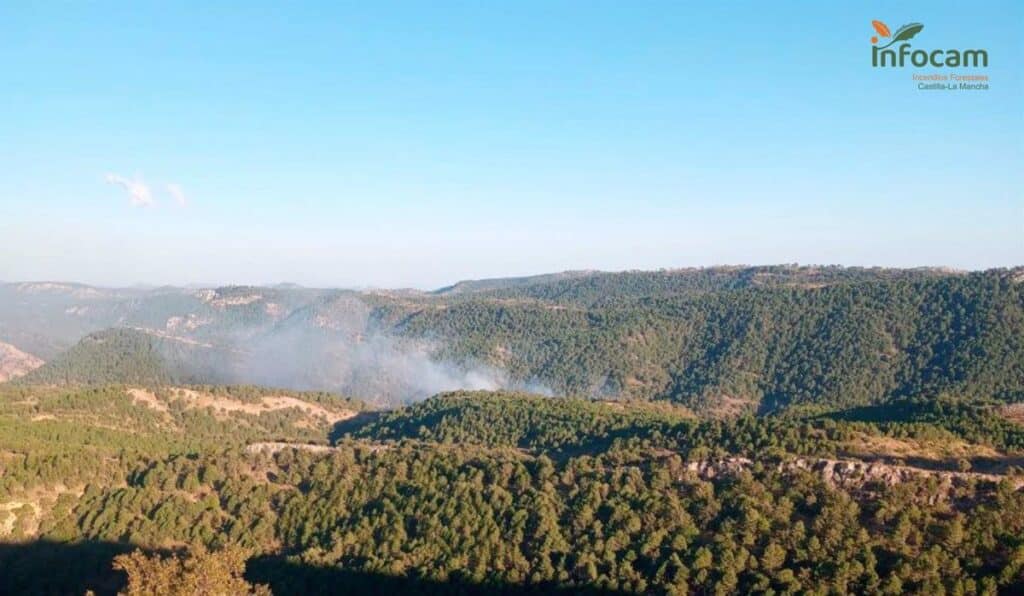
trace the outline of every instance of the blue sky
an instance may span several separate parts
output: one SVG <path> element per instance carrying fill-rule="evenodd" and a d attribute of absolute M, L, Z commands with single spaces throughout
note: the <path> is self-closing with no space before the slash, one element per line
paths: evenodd
<path fill-rule="evenodd" d="M 325 286 L 438 286 L 455 280 L 586 268 L 619 269 L 786 262 L 897 266 L 942 265 L 970 269 L 1024 264 L 1024 10 L 1021 2 L 800 3 L 550 2 L 257 3 L 4 3 L 0 8 L 0 236 L 0 280 L 65 279 L 101 284 L 294 282 Z M 912 45 L 923 48 L 986 48 L 991 90 L 970 92 L 918 91 L 910 75 L 937 69 L 871 69 L 871 20 L 926 25 Z"/>

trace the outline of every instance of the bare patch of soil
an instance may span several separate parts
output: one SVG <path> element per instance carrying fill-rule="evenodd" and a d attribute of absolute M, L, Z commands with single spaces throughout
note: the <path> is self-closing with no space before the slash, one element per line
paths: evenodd
<path fill-rule="evenodd" d="M 0 383 L 4 382 L 17 377 L 22 376 L 43 365 L 44 361 L 36 356 L 22 351 L 10 344 L 0 342 Z"/>

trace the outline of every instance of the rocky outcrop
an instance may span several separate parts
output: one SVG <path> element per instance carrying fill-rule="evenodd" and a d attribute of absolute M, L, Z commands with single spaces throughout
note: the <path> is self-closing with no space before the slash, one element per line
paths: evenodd
<path fill-rule="evenodd" d="M 271 455 L 275 454 L 283 450 L 290 449 L 300 450 L 315 453 L 329 453 L 335 451 L 335 447 L 324 445 L 295 443 L 281 442 L 258 442 L 250 444 L 246 447 L 246 452 L 252 454 L 261 453 Z"/>
<path fill-rule="evenodd" d="M 780 465 L 793 469 L 809 470 L 820 474 L 825 481 L 833 485 L 848 487 L 856 487 L 871 482 L 879 482 L 891 486 L 923 477 L 930 477 L 938 479 L 942 485 L 950 485 L 972 481 L 999 482 L 1008 477 L 992 474 L 968 472 L 931 470 L 909 466 L 854 460 L 815 459 L 798 458 Z M 1024 480 L 1016 480 L 1017 487 L 1024 484 Z"/>
<path fill-rule="evenodd" d="M 686 469 L 697 474 L 700 477 L 704 479 L 712 479 L 717 477 L 734 475 L 752 466 L 753 464 L 752 460 L 741 457 L 730 457 L 716 460 L 705 460 L 690 462 L 686 463 Z"/>
<path fill-rule="evenodd" d="M 272 455 L 285 450 L 295 450 L 304 451 L 317 454 L 327 454 L 337 451 L 337 447 L 326 445 L 287 442 L 256 442 L 246 446 L 245 451 L 250 454 L 263 454 Z M 392 446 L 384 444 L 359 442 L 359 446 L 375 453 L 389 450 Z"/>
<path fill-rule="evenodd" d="M 982 473 L 931 470 L 909 466 L 857 460 L 843 460 L 823 458 L 806 458 L 800 457 L 778 463 L 778 470 L 783 472 L 806 471 L 820 475 L 824 482 L 833 486 L 855 489 L 876 482 L 890 486 L 926 477 L 937 478 L 941 486 L 950 487 L 971 482 L 999 482 L 1009 478 L 1016 490 L 1024 486 L 1024 478 Z M 705 460 L 686 463 L 686 468 L 703 479 L 734 475 L 753 466 L 754 461 L 741 457 L 730 457 L 716 460 Z"/>

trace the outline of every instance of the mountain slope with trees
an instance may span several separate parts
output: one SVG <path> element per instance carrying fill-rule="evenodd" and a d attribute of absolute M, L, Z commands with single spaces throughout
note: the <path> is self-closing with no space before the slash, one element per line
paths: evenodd
<path fill-rule="evenodd" d="M 967 396 L 1014 402 L 1024 400 L 1024 275 L 1020 269 L 965 273 L 928 269 L 908 270 L 780 266 L 611 273 L 587 272 L 463 283 L 436 293 L 233 287 L 206 290 L 100 291 L 73 285 L 8 285 L 0 288 L 0 332 L 49 313 L 55 321 L 53 343 L 88 324 L 114 326 L 85 338 L 33 374 L 34 382 L 269 382 L 283 386 L 356 392 L 373 385 L 371 397 L 398 403 L 420 396 L 403 376 L 408 369 L 434 369 L 420 375 L 459 379 L 483 369 L 496 385 L 512 388 L 545 388 L 551 393 L 589 398 L 667 401 L 686 406 L 701 416 L 726 416 L 808 405 L 839 409 L 912 397 Z M 335 372 L 340 364 L 351 367 L 349 377 L 399 378 L 394 390 L 364 382 L 342 382 Z M 362 375 L 363 364 L 379 367 Z M 291 366 L 279 366 L 285 354 Z M 105 333 L 112 341 L 97 341 Z"/>
<path fill-rule="evenodd" d="M 610 306 L 585 308 L 535 301 L 473 300 L 438 309 L 421 309 L 398 323 L 402 334 L 445 338 L 444 355 L 451 358 L 483 358 L 499 362 L 517 378 L 542 380 L 559 393 L 672 400 L 701 411 L 736 406 L 749 411 L 766 411 L 793 404 L 815 403 L 832 407 L 870 404 L 907 396 L 949 394 L 994 397 L 1008 401 L 1024 400 L 1024 286 L 1008 271 L 978 274 L 845 282 L 819 287 L 779 286 L 644 298 L 623 298 Z"/>
<path fill-rule="evenodd" d="M 1013 468 L 977 472 L 940 457 L 931 468 L 919 462 L 859 462 L 848 454 L 858 444 L 913 447 L 922 459 L 936 449 L 957 447 L 953 457 L 1021 462 L 1024 430 L 1010 421 L 1000 434 L 985 433 L 999 405 L 907 403 L 898 411 L 855 410 L 842 415 L 802 414 L 698 421 L 679 408 L 641 403 L 607 403 L 516 394 L 452 393 L 398 411 L 344 419 L 327 446 L 328 427 L 301 417 L 301 410 L 249 414 L 212 407 L 187 408 L 183 389 L 160 389 L 143 401 L 124 387 L 70 391 L 52 388 L 0 389 L 0 531 L 10 530 L 0 552 L 0 591 L 109 594 L 150 585 L 224 585 L 289 594 L 383 591 L 442 594 L 599 593 L 643 594 L 784 592 L 1013 594 L 1024 587 L 1024 477 Z M 274 393 L 254 388 L 189 388 L 225 400 L 254 404 Z M 295 399 L 328 408 L 356 405 L 334 396 L 295 394 Z M 270 440 L 293 442 L 275 450 L 246 448 Z"/>
<path fill-rule="evenodd" d="M 205 344 L 173 338 L 162 337 L 146 331 L 128 328 L 115 328 L 88 335 L 70 349 L 16 381 L 22 385 L 45 384 L 64 384 L 101 385 L 113 383 L 129 383 L 155 385 L 214 382 L 225 379 L 230 355 Z"/>

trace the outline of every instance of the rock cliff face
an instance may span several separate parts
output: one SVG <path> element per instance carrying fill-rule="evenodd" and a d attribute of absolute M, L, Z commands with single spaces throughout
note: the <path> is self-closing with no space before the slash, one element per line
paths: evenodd
<path fill-rule="evenodd" d="M 734 475 L 752 466 L 753 462 L 749 459 L 741 457 L 731 457 L 715 460 L 705 460 L 690 462 L 686 463 L 686 469 L 697 474 L 701 479 L 711 479 L 722 476 Z"/>
<path fill-rule="evenodd" d="M 819 474 L 826 483 L 848 489 L 857 489 L 874 482 L 879 482 L 890 486 L 926 477 L 936 478 L 939 482 L 939 486 L 947 490 L 953 487 L 971 482 L 991 482 L 996 483 L 1009 479 L 1016 490 L 1024 487 L 1024 478 L 982 473 L 929 470 L 910 466 L 852 460 L 842 460 L 822 458 L 796 458 L 779 463 L 778 469 L 783 472 L 806 471 Z M 752 466 L 755 462 L 743 457 L 731 457 L 717 460 L 705 460 L 687 463 L 686 468 L 703 479 L 734 475 Z"/>
<path fill-rule="evenodd" d="M 5 382 L 16 377 L 22 376 L 44 364 L 43 360 L 20 350 L 14 346 L 0 341 L 0 382 Z"/>

